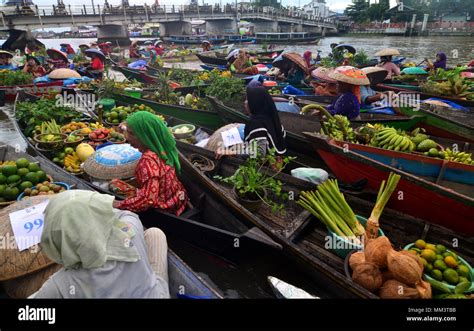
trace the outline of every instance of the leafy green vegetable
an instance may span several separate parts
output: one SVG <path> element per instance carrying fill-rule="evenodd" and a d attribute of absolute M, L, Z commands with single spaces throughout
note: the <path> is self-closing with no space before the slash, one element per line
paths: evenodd
<path fill-rule="evenodd" d="M 33 76 L 30 74 L 22 71 L 0 70 L 0 86 L 10 86 L 23 85 L 32 84 L 33 82 Z"/>
<path fill-rule="evenodd" d="M 215 97 L 223 102 L 231 101 L 235 95 L 242 94 L 245 92 L 245 85 L 242 79 L 231 77 L 217 77 L 206 90 L 206 95 L 210 95 Z"/>

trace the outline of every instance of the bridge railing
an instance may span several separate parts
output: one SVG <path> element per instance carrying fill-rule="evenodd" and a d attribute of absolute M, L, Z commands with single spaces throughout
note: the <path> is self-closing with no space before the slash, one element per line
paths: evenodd
<path fill-rule="evenodd" d="M 60 6 L 56 5 L 48 6 L 34 6 L 29 14 L 39 16 L 61 16 L 108 15 L 116 15 L 133 16 L 134 14 L 157 15 L 175 15 L 173 14 L 196 16 L 222 15 L 223 14 L 241 16 L 247 16 L 251 14 L 255 14 L 263 16 L 272 16 L 276 18 L 289 18 L 297 20 L 308 21 L 324 24 L 337 25 L 338 21 L 334 19 L 321 17 L 298 11 L 294 11 L 286 9 L 264 8 L 249 6 L 240 6 L 236 8 L 235 5 L 226 4 L 222 6 L 218 4 L 212 5 L 197 6 L 187 5 L 146 5 L 136 5 L 124 7 L 99 4 L 94 4 L 93 0 L 90 5 L 64 5 Z M 20 14 L 25 15 L 24 11 Z"/>

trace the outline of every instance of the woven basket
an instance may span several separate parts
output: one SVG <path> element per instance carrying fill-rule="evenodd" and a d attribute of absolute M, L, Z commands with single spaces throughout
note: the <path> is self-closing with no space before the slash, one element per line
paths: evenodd
<path fill-rule="evenodd" d="M 12 279 L 27 275 L 45 268 L 53 263 L 42 251 L 40 246 L 34 254 L 31 248 L 21 252 L 16 248 L 6 246 L 0 255 L 0 281 L 3 281 Z M 5 244 L 9 244 L 14 240 L 9 215 L 11 213 L 28 207 L 36 204 L 49 198 L 46 196 L 36 196 L 15 203 L 5 208 L 0 210 L 0 236 L 3 238 L 10 238 L 9 240 L 5 239 Z"/>
<path fill-rule="evenodd" d="M 101 163 L 97 161 L 99 154 L 114 146 L 127 146 L 127 144 L 114 144 L 100 149 L 85 161 L 83 167 L 84 171 L 90 176 L 94 178 L 102 180 L 121 179 L 126 179 L 134 177 L 136 167 L 139 161 L 139 158 L 133 161 L 121 164 L 115 165 L 108 165 Z"/>
<path fill-rule="evenodd" d="M 205 148 L 207 149 L 215 152 L 220 146 L 223 146 L 223 141 L 221 133 L 231 129 L 240 125 L 240 123 L 231 123 L 220 128 L 213 133 L 210 137 Z"/>
<path fill-rule="evenodd" d="M 34 293 L 40 289 L 41 287 L 51 276 L 62 268 L 62 266 L 57 264 L 52 264 L 34 273 L 29 274 L 25 276 L 3 282 L 3 286 L 6 293 L 10 298 L 19 299 L 23 299 L 27 298 Z"/>
<path fill-rule="evenodd" d="M 65 68 L 60 68 L 62 69 L 56 69 L 51 72 L 48 76 L 51 79 L 62 79 L 77 78 L 81 78 L 80 74 L 73 70 Z"/>

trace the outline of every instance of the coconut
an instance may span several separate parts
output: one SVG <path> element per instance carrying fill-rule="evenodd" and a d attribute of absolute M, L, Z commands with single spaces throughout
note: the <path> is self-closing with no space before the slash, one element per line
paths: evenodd
<path fill-rule="evenodd" d="M 403 283 L 393 279 L 384 282 L 380 289 L 379 294 L 380 298 L 385 299 L 420 299 L 420 294 L 418 290 L 407 285 Z"/>
<path fill-rule="evenodd" d="M 364 263 L 360 263 L 355 266 L 352 276 L 352 280 L 363 287 L 370 291 L 374 292 L 379 289 L 382 284 L 382 275 L 377 265 L 370 263 L 366 262 Z"/>
<path fill-rule="evenodd" d="M 422 269 L 418 264 L 415 259 L 399 252 L 392 250 L 388 252 L 387 259 L 388 270 L 393 274 L 393 278 L 410 286 L 414 286 L 421 280 L 422 274 Z"/>
<path fill-rule="evenodd" d="M 412 253 L 408 251 L 402 250 L 404 251 L 400 251 L 400 253 L 412 258 L 413 259 L 415 260 L 423 272 L 424 268 L 424 267 L 420 257 L 416 254 Z"/>
<path fill-rule="evenodd" d="M 387 265 L 387 254 L 392 248 L 391 244 L 388 238 L 384 236 L 382 236 L 375 239 L 369 241 L 365 248 L 365 254 L 367 262 L 375 263 L 379 268 L 385 268 Z"/>
<path fill-rule="evenodd" d="M 432 297 L 432 293 L 431 284 L 423 280 L 417 284 L 416 287 L 416 288 L 420 295 L 421 299 L 431 299 Z"/>
<path fill-rule="evenodd" d="M 366 261 L 364 252 L 360 251 L 359 251 L 352 254 L 349 259 L 349 264 L 351 269 L 354 270 L 356 266 L 357 265 L 363 263 L 367 262 Z"/>

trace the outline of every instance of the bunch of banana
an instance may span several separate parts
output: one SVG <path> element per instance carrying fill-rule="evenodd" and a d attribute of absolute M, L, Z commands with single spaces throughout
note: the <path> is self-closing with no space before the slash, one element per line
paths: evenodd
<path fill-rule="evenodd" d="M 420 84 L 420 87 L 423 92 L 440 95 L 445 95 L 449 96 L 451 95 L 465 97 L 470 94 L 469 90 L 469 86 L 463 78 L 459 77 L 454 78 L 450 77 L 447 81 L 439 82 L 429 81 L 423 84 Z"/>
<path fill-rule="evenodd" d="M 444 152 L 444 159 L 449 161 L 463 163 L 463 164 L 474 165 L 474 161 L 472 159 L 472 153 L 461 152 L 459 151 L 454 151 L 449 148 L 446 148 Z"/>
<path fill-rule="evenodd" d="M 92 130 L 101 129 L 99 128 L 103 128 L 105 127 L 101 124 L 97 122 L 95 123 L 90 123 L 90 125 L 89 125 Z"/>
<path fill-rule="evenodd" d="M 6 161 L 0 161 L 0 167 L 3 166 L 16 166 L 16 162 L 14 161 L 8 160 Z"/>
<path fill-rule="evenodd" d="M 414 143 L 410 139 L 410 138 L 403 133 L 399 132 L 395 129 L 391 127 L 386 127 L 378 131 L 373 138 L 370 143 L 373 146 L 378 147 L 389 150 L 400 151 L 405 152 L 409 152 L 413 151 L 416 147 Z"/>
<path fill-rule="evenodd" d="M 350 142 L 357 143 L 356 135 L 351 126 L 348 118 L 344 116 L 340 115 L 335 115 L 329 118 L 328 120 L 324 122 L 326 131 L 327 130 L 326 134 L 333 138 L 337 140 Z M 346 139 L 344 139 L 344 134 L 343 129 L 346 133 Z"/>
<path fill-rule="evenodd" d="M 67 155 L 66 155 L 64 159 L 64 168 L 69 172 L 74 173 L 78 173 L 82 172 L 81 168 L 80 166 L 81 162 L 79 158 L 75 152 L 72 153 Z"/>

